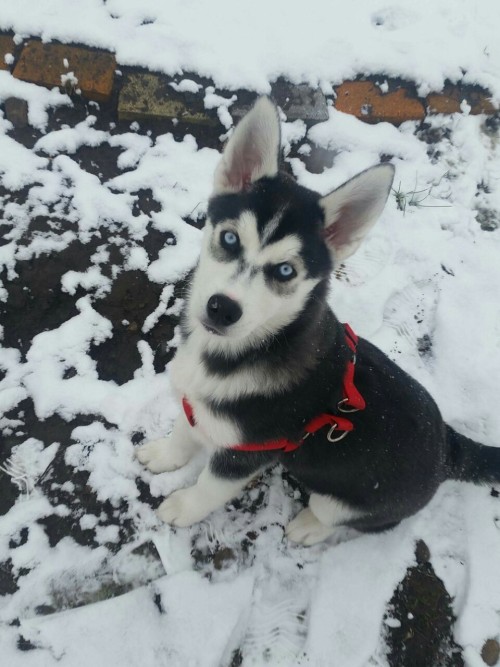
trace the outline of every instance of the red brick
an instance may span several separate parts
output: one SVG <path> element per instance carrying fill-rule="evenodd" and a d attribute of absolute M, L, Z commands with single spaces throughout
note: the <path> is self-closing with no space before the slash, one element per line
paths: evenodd
<path fill-rule="evenodd" d="M 432 114 L 449 114 L 461 112 L 461 98 L 453 95 L 442 93 L 430 93 L 426 99 L 426 104 L 428 112 Z"/>
<path fill-rule="evenodd" d="M 61 76 L 73 72 L 78 81 L 77 86 L 85 97 L 98 101 L 108 101 L 111 95 L 116 61 L 114 55 L 107 52 L 65 45 L 53 44 L 46 44 L 36 41 L 31 41 L 24 48 L 13 73 L 15 77 L 51 88 L 56 86 L 65 91 L 65 86 L 61 84 Z M 64 59 L 68 60 L 68 67 L 64 67 Z"/>
<path fill-rule="evenodd" d="M 372 123 L 384 121 L 397 125 L 408 120 L 423 120 L 425 113 L 423 104 L 409 93 L 405 88 L 400 88 L 393 92 L 383 94 L 379 87 L 368 81 L 347 81 L 336 88 L 337 97 L 334 105 L 340 111 L 354 115 L 361 120 Z"/>
<path fill-rule="evenodd" d="M 5 35 L 0 35 L 0 70 L 10 70 L 10 65 L 5 63 L 5 54 L 14 54 L 15 45 L 12 37 Z"/>
<path fill-rule="evenodd" d="M 483 113 L 488 114 L 493 114 L 497 110 L 493 104 L 487 92 L 481 91 L 476 92 L 470 92 L 467 96 L 467 100 L 471 107 L 471 114 L 475 114 L 474 115 Z"/>
<path fill-rule="evenodd" d="M 491 114 L 495 112 L 495 108 L 492 103 L 486 91 L 465 89 L 464 91 L 458 86 L 453 86 L 449 85 L 444 88 L 442 93 L 433 93 L 428 95 L 426 99 L 427 108 L 430 113 L 439 113 L 448 114 L 461 112 L 461 104 L 464 99 L 471 108 L 470 114 L 481 114 L 479 113 Z"/>

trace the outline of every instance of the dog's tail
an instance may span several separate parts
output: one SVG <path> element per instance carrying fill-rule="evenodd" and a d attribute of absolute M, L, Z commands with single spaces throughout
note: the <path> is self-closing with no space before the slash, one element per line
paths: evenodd
<path fill-rule="evenodd" d="M 447 424 L 446 433 L 448 445 L 448 456 L 449 478 L 479 484 L 500 482 L 500 448 L 482 445 L 458 433 Z"/>

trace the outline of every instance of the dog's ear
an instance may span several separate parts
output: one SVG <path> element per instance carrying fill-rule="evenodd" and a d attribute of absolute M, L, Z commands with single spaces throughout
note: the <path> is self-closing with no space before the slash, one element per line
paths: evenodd
<path fill-rule="evenodd" d="M 229 139 L 215 173 L 214 182 L 214 194 L 238 192 L 243 190 L 256 180 L 265 176 L 275 176 L 278 171 L 278 161 L 280 146 L 280 126 L 277 108 L 268 97 L 261 97 L 248 113 L 240 122 Z"/>
<path fill-rule="evenodd" d="M 326 242 L 332 251 L 337 262 L 344 260 L 355 252 L 361 243 L 364 237 L 374 224 L 385 206 L 392 184 L 394 176 L 394 166 L 389 164 L 382 164 L 366 170 L 350 180 L 320 200 L 325 216 L 325 225 L 324 234 Z"/>

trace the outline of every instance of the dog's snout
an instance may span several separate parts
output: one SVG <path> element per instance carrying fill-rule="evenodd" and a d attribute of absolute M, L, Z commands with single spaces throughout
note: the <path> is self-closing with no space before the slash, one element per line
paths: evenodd
<path fill-rule="evenodd" d="M 216 294 L 211 296 L 207 304 L 207 313 L 210 320 L 214 325 L 223 326 L 229 326 L 237 322 L 242 317 L 242 310 L 238 303 L 232 299 L 222 294 Z"/>

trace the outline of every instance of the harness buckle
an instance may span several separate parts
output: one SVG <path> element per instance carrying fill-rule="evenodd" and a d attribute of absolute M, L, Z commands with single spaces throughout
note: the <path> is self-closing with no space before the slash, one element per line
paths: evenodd
<path fill-rule="evenodd" d="M 338 425 L 337 424 L 333 424 L 330 429 L 327 435 L 327 438 L 329 442 L 334 443 L 339 441 L 343 439 L 347 435 L 349 431 L 345 431 L 340 434 L 339 436 L 333 438 L 333 434 L 338 427 Z"/>

